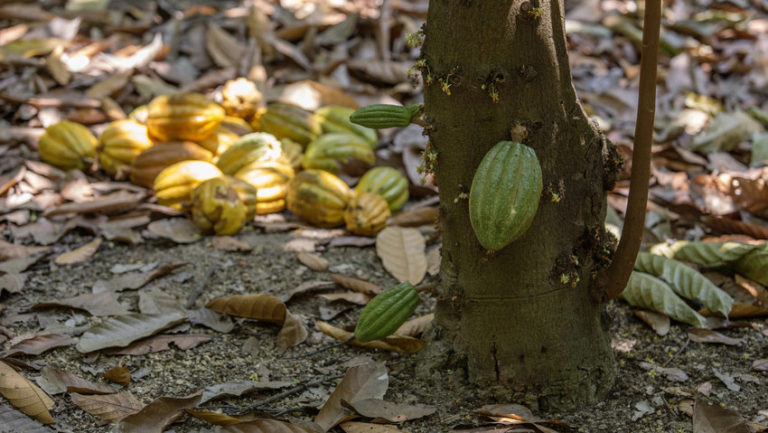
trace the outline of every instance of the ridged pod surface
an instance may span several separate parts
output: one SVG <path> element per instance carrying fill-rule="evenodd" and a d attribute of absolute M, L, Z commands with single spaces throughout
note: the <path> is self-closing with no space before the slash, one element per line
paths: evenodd
<path fill-rule="evenodd" d="M 199 93 L 183 93 L 171 95 L 161 95 L 156 97 L 149 103 L 146 121 L 150 135 L 158 141 L 199 141 L 211 135 L 221 123 L 225 115 L 224 109 L 220 106 Z"/>
<path fill-rule="evenodd" d="M 420 105 L 405 106 L 382 104 L 373 104 L 361 108 L 353 112 L 349 118 L 351 122 L 366 127 L 376 129 L 395 127 L 404 127 L 410 125 L 412 117 L 420 111 Z"/>
<path fill-rule="evenodd" d="M 252 127 L 248 122 L 241 118 L 232 116 L 225 116 L 220 126 L 222 126 L 235 133 L 239 136 L 242 136 L 254 132 Z"/>
<path fill-rule="evenodd" d="M 388 202 L 390 211 L 394 212 L 398 210 L 408 201 L 409 195 L 409 183 L 405 176 L 396 169 L 391 167 L 374 167 L 362 176 L 355 189 L 355 193 L 370 192 L 381 196 Z"/>
<path fill-rule="evenodd" d="M 280 142 L 274 135 L 267 133 L 261 133 L 257 132 L 242 136 L 223 153 L 219 157 L 217 161 L 217 166 L 226 174 L 233 175 L 247 166 L 255 163 L 273 161 L 280 161 L 282 156 L 282 147 Z"/>
<path fill-rule="evenodd" d="M 148 134 L 146 126 L 132 119 L 125 119 L 112 122 L 105 128 L 99 137 L 98 142 L 98 154 L 100 165 L 107 173 L 114 174 L 123 166 L 132 164 L 138 155 L 153 145 L 153 143 Z"/>
<path fill-rule="evenodd" d="M 345 166 L 352 164 L 364 164 L 363 170 L 373 164 L 376 158 L 372 149 L 364 139 L 356 135 L 348 133 L 329 133 L 321 136 L 309 144 L 302 160 L 302 166 L 306 169 L 321 169 L 336 174 L 343 171 Z"/>
<path fill-rule="evenodd" d="M 193 191 L 191 214 L 193 222 L 204 232 L 213 232 L 218 235 L 232 235 L 241 230 L 246 221 L 246 209 L 237 192 L 226 179 L 219 177 L 206 180 L 199 184 Z"/>
<path fill-rule="evenodd" d="M 362 309 L 354 333 L 355 339 L 361 342 L 367 342 L 387 337 L 397 330 L 415 310 L 420 301 L 418 293 L 410 283 L 403 282 L 377 295 Z"/>
<path fill-rule="evenodd" d="M 288 185 L 294 174 L 293 169 L 283 161 L 268 161 L 264 162 L 255 162 L 234 174 L 235 177 L 253 186 L 257 191 L 257 202 L 256 213 L 260 215 L 278 212 L 282 211 L 286 205 L 286 197 L 288 189 Z"/>
<path fill-rule="evenodd" d="M 244 77 L 241 77 L 236 79 L 227 81 L 221 90 L 222 100 L 221 105 L 229 116 L 235 116 L 244 119 L 250 119 L 256 112 L 261 101 L 262 97 L 261 93 L 254 82 Z"/>
<path fill-rule="evenodd" d="M 488 250 L 497 251 L 523 235 L 532 223 L 537 210 L 543 186 L 541 168 L 537 157 L 533 149 L 519 142 L 503 141 L 496 144 L 484 157 L 477 168 L 470 191 L 469 202 L 470 222 L 481 245 Z"/>
<path fill-rule="evenodd" d="M 93 134 L 83 125 L 69 121 L 61 121 L 45 129 L 45 133 L 38 140 L 38 151 L 43 161 L 59 168 L 67 170 L 72 169 L 84 169 L 88 167 L 95 155 L 97 140 Z"/>
<path fill-rule="evenodd" d="M 280 140 L 282 148 L 282 153 L 290 162 L 291 167 L 296 171 L 300 171 L 302 167 L 302 162 L 304 151 L 302 146 L 294 141 L 289 139 L 284 138 Z"/>
<path fill-rule="evenodd" d="M 165 168 L 180 161 L 191 160 L 195 160 L 211 162 L 213 157 L 212 153 L 193 142 L 166 142 L 164 143 L 158 143 L 146 149 L 137 156 L 133 162 L 130 173 L 130 179 L 134 184 L 150 188 L 152 187 L 156 176 Z"/>
<path fill-rule="evenodd" d="M 245 217 L 246 221 L 251 221 L 257 213 L 258 205 L 258 190 L 247 182 L 229 175 L 223 175 L 222 177 L 228 184 L 232 188 L 236 191 L 246 210 L 246 214 Z"/>
<path fill-rule="evenodd" d="M 240 137 L 237 133 L 231 130 L 222 123 L 213 133 L 204 139 L 197 141 L 199 145 L 209 151 L 215 156 L 219 155 L 223 153 L 236 142 L 237 142 Z"/>
<path fill-rule="evenodd" d="M 299 217 L 319 227 L 335 227 L 344 224 L 343 214 L 351 195 L 351 190 L 341 179 L 326 171 L 312 169 L 298 173 L 291 181 L 288 186 L 288 193 L 286 199 L 286 204 L 289 210 Z"/>
<path fill-rule="evenodd" d="M 154 181 L 153 188 L 159 204 L 182 210 L 184 204 L 191 202 L 193 192 L 196 187 L 203 182 L 209 179 L 221 176 L 221 172 L 216 166 L 209 162 L 201 161 L 192 161 L 189 160 L 176 163 L 162 170 L 157 176 Z"/>
<path fill-rule="evenodd" d="M 265 132 L 272 134 L 280 139 L 287 138 L 305 146 L 321 134 L 322 130 L 319 125 L 313 114 L 299 107 L 293 105 L 282 103 L 273 103 L 268 105 L 266 110 L 258 118 L 258 129 Z"/>
<path fill-rule="evenodd" d="M 344 212 L 344 219 L 348 230 L 354 234 L 365 236 L 374 236 L 386 226 L 387 221 L 391 214 L 386 201 L 380 195 L 364 192 L 363 193 L 354 195 Z"/>
<path fill-rule="evenodd" d="M 350 117 L 355 111 L 355 109 L 348 107 L 331 105 L 322 107 L 315 111 L 315 115 L 324 133 L 340 133 L 342 132 L 354 134 L 362 138 L 372 149 L 376 148 L 378 141 L 378 137 L 375 130 L 351 122 Z"/>

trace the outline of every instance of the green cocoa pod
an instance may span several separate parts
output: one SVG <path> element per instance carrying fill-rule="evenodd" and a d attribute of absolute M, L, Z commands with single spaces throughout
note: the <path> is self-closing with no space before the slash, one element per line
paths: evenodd
<path fill-rule="evenodd" d="M 350 115 L 349 119 L 353 123 L 366 127 L 376 129 L 395 127 L 404 127 L 409 125 L 413 116 L 417 114 L 421 109 L 420 105 L 403 106 L 383 104 L 375 104 L 360 108 Z"/>
<path fill-rule="evenodd" d="M 387 201 L 390 211 L 394 212 L 402 208 L 409 198 L 409 182 L 396 168 L 382 166 L 372 168 L 362 176 L 355 189 L 356 194 L 368 192 L 380 195 Z"/>
<path fill-rule="evenodd" d="M 498 143 L 484 156 L 475 173 L 469 196 L 470 222 L 481 245 L 488 250 L 497 251 L 523 235 L 532 223 L 537 210 L 543 186 L 541 167 L 533 149 L 521 143 L 509 141 L 503 141 Z"/>
<path fill-rule="evenodd" d="M 352 107 L 332 106 L 325 106 L 316 110 L 314 114 L 318 121 L 324 133 L 338 133 L 342 132 L 349 133 L 359 136 L 365 140 L 373 150 L 377 147 L 378 136 L 375 130 L 354 124 L 350 120 L 351 114 L 355 111 Z"/>
<path fill-rule="evenodd" d="M 361 342 L 367 342 L 387 337 L 397 330 L 415 310 L 420 301 L 419 295 L 411 284 L 407 282 L 403 282 L 379 294 L 366 305 L 361 312 L 354 333 L 355 339 Z"/>

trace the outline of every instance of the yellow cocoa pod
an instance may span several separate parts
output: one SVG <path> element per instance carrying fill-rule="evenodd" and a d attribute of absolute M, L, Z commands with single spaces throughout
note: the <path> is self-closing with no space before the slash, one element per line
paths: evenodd
<path fill-rule="evenodd" d="M 250 133 L 254 131 L 250 124 L 242 118 L 231 116 L 225 116 L 222 121 L 221 125 L 239 136 L 242 136 Z"/>
<path fill-rule="evenodd" d="M 216 166 L 209 162 L 188 160 L 176 163 L 162 170 L 157 176 L 154 181 L 153 188 L 159 204 L 178 209 L 182 209 L 184 205 L 191 202 L 193 191 L 199 184 L 209 179 L 220 176 L 223 174 Z"/>
<path fill-rule="evenodd" d="M 38 151 L 43 161 L 59 168 L 67 170 L 72 169 L 84 169 L 90 166 L 95 155 L 97 140 L 87 128 L 81 124 L 69 121 L 61 121 L 47 128 L 44 134 L 38 140 Z"/>
<path fill-rule="evenodd" d="M 99 137 L 98 144 L 98 153 L 100 165 L 108 174 L 116 174 L 120 168 L 132 164 L 138 155 L 153 145 L 153 144 L 148 134 L 146 126 L 132 119 L 125 119 L 111 122 L 103 131 Z"/>
<path fill-rule="evenodd" d="M 312 168 L 325 170 L 335 174 L 342 172 L 348 174 L 355 174 L 360 175 L 372 165 L 376 159 L 374 152 L 365 139 L 351 133 L 329 133 L 321 136 L 309 144 L 302 160 L 302 166 L 306 169 Z"/>
<path fill-rule="evenodd" d="M 256 121 L 260 130 L 272 134 L 280 139 L 287 138 L 305 146 L 310 142 L 320 135 L 322 131 L 315 117 L 309 112 L 299 107 L 283 103 L 273 103 L 268 105 L 265 112 L 261 113 Z"/>
<path fill-rule="evenodd" d="M 222 106 L 228 115 L 238 117 L 242 119 L 251 119 L 258 109 L 263 96 L 253 81 L 242 77 L 234 80 L 230 80 L 226 82 L 222 90 Z"/>
<path fill-rule="evenodd" d="M 177 162 L 188 160 L 197 160 L 211 162 L 213 158 L 211 152 L 192 142 L 167 142 L 163 143 L 158 143 L 141 152 L 134 160 L 130 171 L 130 179 L 134 184 L 150 188 L 153 184 L 156 176 L 165 168 Z"/>
<path fill-rule="evenodd" d="M 251 221 L 257 213 L 258 207 L 258 190 L 247 182 L 229 175 L 224 175 L 221 177 L 228 182 L 228 185 L 236 191 L 246 210 L 246 216 L 245 214 L 246 221 Z"/>
<path fill-rule="evenodd" d="M 357 235 L 368 236 L 374 236 L 385 227 L 390 214 L 388 203 L 379 195 L 365 192 L 353 197 L 350 201 L 344 213 L 344 220 L 349 231 Z"/>
<path fill-rule="evenodd" d="M 150 135 L 158 141 L 190 141 L 197 142 L 211 135 L 220 125 L 225 115 L 224 109 L 201 94 L 195 93 L 182 93 L 171 95 L 162 95 L 155 98 L 148 104 L 147 124 Z"/>
<path fill-rule="evenodd" d="M 224 152 L 218 158 L 217 165 L 224 173 L 232 175 L 249 165 L 256 163 L 281 160 L 282 156 L 281 143 L 272 134 L 264 133 L 252 133 L 241 137 Z"/>
<path fill-rule="evenodd" d="M 409 181 L 398 170 L 392 167 L 374 167 L 363 175 L 355 188 L 355 192 L 359 194 L 363 192 L 370 192 L 381 195 L 388 203 L 391 211 L 399 210 L 407 201 L 409 197 Z"/>
<path fill-rule="evenodd" d="M 351 196 L 351 190 L 340 178 L 326 171 L 311 169 L 298 173 L 291 181 L 288 186 L 288 193 L 286 199 L 286 204 L 289 210 L 299 217 L 319 227 L 334 227 L 344 224 L 344 211 Z"/>
<path fill-rule="evenodd" d="M 256 213 L 260 215 L 278 212 L 282 211 L 285 207 L 288 184 L 294 174 L 293 169 L 283 161 L 267 161 L 263 162 L 253 163 L 237 172 L 234 176 L 255 188 L 257 192 L 257 198 Z"/>
<path fill-rule="evenodd" d="M 222 123 L 214 132 L 206 138 L 198 142 L 199 145 L 209 151 L 215 156 L 223 153 L 236 142 L 240 138 L 238 134 L 228 128 Z"/>
<path fill-rule="evenodd" d="M 241 230 L 246 221 L 246 209 L 237 192 L 226 179 L 219 177 L 206 180 L 194 188 L 191 209 L 192 220 L 204 232 L 214 232 L 218 235 L 232 235 Z"/>
<path fill-rule="evenodd" d="M 301 145 L 292 140 L 284 138 L 280 140 L 282 147 L 282 152 L 285 156 L 290 162 L 291 167 L 296 171 L 300 170 L 302 165 L 303 149 Z"/>

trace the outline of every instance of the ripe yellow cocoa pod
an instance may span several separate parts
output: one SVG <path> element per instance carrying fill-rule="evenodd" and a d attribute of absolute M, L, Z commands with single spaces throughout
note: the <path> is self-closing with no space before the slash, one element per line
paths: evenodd
<path fill-rule="evenodd" d="M 75 169 L 84 169 L 90 166 L 95 155 L 97 140 L 93 134 L 83 125 L 69 121 L 61 121 L 47 128 L 44 134 L 38 140 L 38 151 L 43 161 L 64 170 Z"/>
<path fill-rule="evenodd" d="M 246 222 L 246 209 L 237 192 L 226 179 L 219 177 L 206 180 L 194 188 L 191 209 L 192 221 L 204 232 L 214 232 L 218 235 L 233 235 L 240 231 Z"/>

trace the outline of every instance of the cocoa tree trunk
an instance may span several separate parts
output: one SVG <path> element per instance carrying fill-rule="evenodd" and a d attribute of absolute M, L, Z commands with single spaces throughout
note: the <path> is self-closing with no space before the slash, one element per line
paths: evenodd
<path fill-rule="evenodd" d="M 425 85 L 425 115 L 434 161 L 426 161 L 427 169 L 434 169 L 440 190 L 443 239 L 441 277 L 436 318 L 422 373 L 449 365 L 463 368 L 479 391 L 488 391 L 505 400 L 523 401 L 543 409 L 570 409 L 597 401 L 611 387 L 615 374 L 614 361 L 601 317 L 602 307 L 590 298 L 590 287 L 609 259 L 612 244 L 603 228 L 606 204 L 606 188 L 610 188 L 618 165 L 613 148 L 591 125 L 574 93 L 567 58 L 562 3 L 556 0 L 521 1 L 499 0 L 430 0 L 421 67 Z M 490 256 L 479 244 L 470 225 L 467 196 L 478 162 L 495 143 L 512 138 L 523 141 L 535 150 L 543 171 L 544 189 L 534 223 L 522 238 Z"/>

